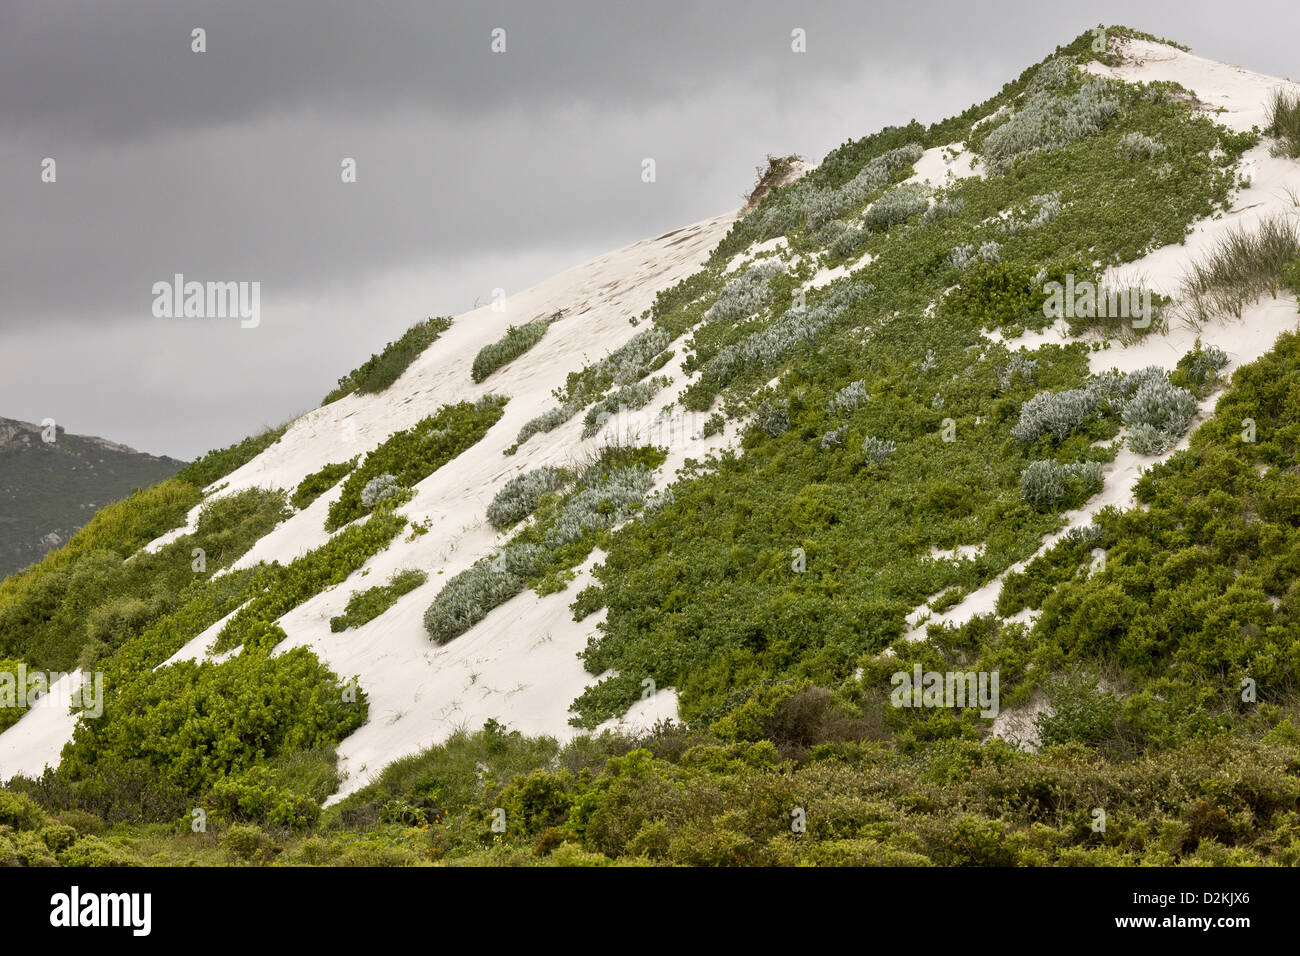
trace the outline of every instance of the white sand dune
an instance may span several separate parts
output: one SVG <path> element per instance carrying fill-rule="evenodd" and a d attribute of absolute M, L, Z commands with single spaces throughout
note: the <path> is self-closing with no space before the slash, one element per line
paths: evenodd
<path fill-rule="evenodd" d="M 656 294 L 696 271 L 736 219 L 731 212 L 604 255 L 508 298 L 504 313 L 485 307 L 463 314 L 384 394 L 351 396 L 300 417 L 280 441 L 224 480 L 223 495 L 252 487 L 294 488 L 307 474 L 373 449 L 394 432 L 411 426 L 443 405 L 495 392 L 511 397 L 503 416 L 484 439 L 418 485 L 415 498 L 400 510 L 414 521 L 430 523 L 428 533 L 408 541 L 402 536 L 347 581 L 309 600 L 280 619 L 290 647 L 309 646 L 340 676 L 356 676 L 370 699 L 370 719 L 340 745 L 344 796 L 362 786 L 391 761 L 446 739 L 457 727 L 478 728 L 490 717 L 526 733 L 570 737 L 568 705 L 593 681 L 578 658 L 600 616 L 575 623 L 567 605 L 586 582 L 594 556 L 568 591 L 543 597 L 524 591 L 444 648 L 431 643 L 422 625 L 423 612 L 446 580 L 488 553 L 503 540 L 484 520 L 485 508 L 502 484 L 523 470 L 574 460 L 616 434 L 667 446 L 671 452 L 657 484 L 663 487 L 687 457 L 698 458 L 737 439 L 735 425 L 705 441 L 698 437 L 702 420 L 660 416 L 684 383 L 682 346 L 663 372 L 674 379 L 644 411 L 610 420 L 601 435 L 582 441 L 580 419 L 533 438 L 514 456 L 503 456 L 523 423 L 555 404 L 551 394 L 574 371 L 624 343 L 639 331 L 630 322 L 651 305 Z M 1267 96 L 1285 82 L 1186 54 L 1161 44 L 1127 41 L 1124 65 L 1091 69 L 1130 80 L 1176 79 L 1235 130 L 1262 124 Z M 1198 223 L 1185 244 L 1159 248 L 1123 272 L 1171 294 L 1189 260 L 1212 245 L 1225 231 L 1292 208 L 1286 186 L 1300 191 L 1300 164 L 1269 156 L 1262 145 L 1245 158 L 1253 181 L 1238 193 L 1228 215 Z M 0 735 L 0 778 L 53 765 L 72 732 L 73 719 L 60 708 L 39 708 Z M 1279 331 L 1296 326 L 1296 303 L 1288 297 L 1247 308 L 1241 319 L 1200 329 L 1202 340 L 1225 348 L 1235 368 L 1267 352 Z M 339 635 L 327 625 L 353 594 L 407 567 L 430 571 L 430 579 L 371 623 Z M 323 520 L 337 488 L 260 540 L 238 565 L 292 560 L 327 541 Z M 469 371 L 479 348 L 502 337 L 508 325 L 562 313 L 538 345 L 477 386 Z M 1181 326 L 1129 348 L 1114 347 L 1093 353 L 1093 370 L 1173 364 L 1191 345 L 1198 331 Z M 1103 504 L 1131 505 L 1133 484 L 1149 461 L 1124 450 L 1106 469 L 1104 491 L 1067 518 L 1070 526 L 1086 523 Z M 952 177 L 984 174 L 960 143 L 926 151 L 911 180 L 941 186 Z M 1000 577 L 932 619 L 958 623 L 994 609 Z M 644 726 L 677 713 L 673 689 L 662 688 L 623 719 L 627 726 Z M 173 659 L 204 657 L 221 627 L 219 623 L 186 645 Z M 763 250 L 783 254 L 788 244 L 777 238 L 734 257 L 727 270 L 736 270 Z M 1065 339 L 1061 329 L 1017 339 L 1012 347 Z M 865 263 L 819 273 L 810 285 L 829 283 Z M 910 637 L 922 636 L 927 609 L 919 608 L 909 620 Z M 959 560 L 974 552 L 962 549 L 935 559 Z M 178 530 L 149 545 L 156 549 L 180 534 Z"/>

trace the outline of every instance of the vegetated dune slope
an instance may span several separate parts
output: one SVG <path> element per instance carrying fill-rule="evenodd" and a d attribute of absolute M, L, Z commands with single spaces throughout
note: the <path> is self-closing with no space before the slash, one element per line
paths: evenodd
<path fill-rule="evenodd" d="M 570 734 L 568 706 L 591 680 L 577 657 L 599 617 L 575 623 L 568 608 L 574 589 L 540 598 L 527 590 L 444 648 L 430 642 L 421 615 L 445 580 L 489 553 L 502 539 L 484 518 L 485 507 L 507 479 L 542 464 L 568 464 L 610 439 L 609 431 L 638 427 L 636 421 L 613 419 L 603 435 L 580 441 L 581 415 L 551 432 L 535 435 L 514 457 L 502 455 L 524 423 L 555 403 L 550 394 L 573 372 L 629 340 L 638 330 L 628 321 L 641 315 L 658 293 L 696 271 L 736 218 L 731 212 L 596 258 L 510 297 L 499 312 L 488 306 L 463 314 L 390 388 L 376 395 L 349 395 L 297 419 L 279 442 L 220 482 L 222 496 L 253 487 L 290 489 L 327 463 L 348 461 L 448 404 L 496 392 L 511 397 L 502 420 L 479 442 L 418 485 L 416 497 L 399 510 L 414 523 L 429 522 L 429 531 L 409 542 L 404 534 L 347 581 L 301 605 L 279 621 L 290 637 L 280 649 L 309 645 L 338 675 L 357 676 L 370 699 L 370 720 L 339 749 L 345 795 L 393 759 L 440 741 L 459 726 L 476 728 L 492 717 L 526 733 Z M 39 706 L 0 736 L 0 777 L 38 773 L 55 762 L 75 723 L 63 706 Z M 258 542 L 235 566 L 275 561 L 286 564 L 329 539 L 323 523 L 329 506 L 342 492 L 339 484 Z M 335 635 L 328 625 L 354 592 L 385 582 L 395 569 L 427 569 L 431 578 L 369 624 Z M 470 368 L 480 348 L 501 338 L 509 326 L 562 313 L 540 343 L 477 385 L 471 379 Z M 725 439 L 694 440 L 699 428 L 681 422 L 653 434 L 656 441 L 673 444 L 674 457 L 699 456 Z M 672 692 L 666 689 L 630 718 L 651 723 L 676 712 Z M 201 657 L 220 631 L 220 623 L 191 642 L 176 657 Z M 676 393 L 666 388 L 636 418 L 648 424 Z M 70 675 L 50 698 L 51 705 L 80 685 L 80 675 Z M 680 379 L 679 358 L 661 373 Z M 155 548 L 186 530 L 179 529 L 148 546 Z"/>
<path fill-rule="evenodd" d="M 1227 213 L 1195 223 L 1184 243 L 1161 247 L 1136 262 L 1107 272 L 1118 287 L 1139 284 L 1174 298 L 1189 264 L 1208 252 L 1231 231 L 1251 228 L 1274 216 L 1300 213 L 1289 190 L 1300 196 L 1300 168 L 1294 160 L 1271 155 L 1267 142 L 1248 149 L 1238 169 L 1240 187 Z M 1197 56 L 1167 45 L 1135 37 L 1117 41 L 1125 63 L 1117 67 L 1088 63 L 1091 72 L 1132 82 L 1174 81 L 1194 92 L 1207 112 L 1236 132 L 1267 127 L 1266 104 L 1275 89 L 1296 84 Z M 1213 323 L 1199 329 L 1174 321 L 1164 335 L 1151 335 L 1132 345 L 1095 352 L 1090 359 L 1093 373 L 1115 367 L 1126 372 L 1157 364 L 1169 370 L 1197 339 L 1223 349 L 1230 359 L 1223 376 L 1267 353 L 1281 331 L 1296 328 L 1295 296 L 1284 294 L 1246 306 L 1239 321 Z M 1068 516 L 1068 527 L 1044 540 L 1044 551 L 1070 528 L 1086 525 L 1105 506 L 1132 507 L 1132 489 L 1142 471 L 1154 461 L 1123 448 L 1106 468 L 1104 490 Z M 993 610 L 1004 576 L 1000 576 L 941 614 L 931 615 L 921 606 L 911 620 L 914 637 L 923 636 L 927 623 L 959 624 Z M 1015 344 L 1032 349 L 1041 343 L 1069 341 L 1063 322 L 1052 328 L 1020 337 Z M 1212 412 L 1217 394 L 1203 400 L 1192 428 L 1162 459 L 1187 446 L 1193 429 Z M 1007 570 L 1022 570 L 1028 559 Z"/>
<path fill-rule="evenodd" d="M 506 480 L 542 465 L 574 463 L 612 440 L 652 443 L 670 449 L 655 486 L 663 488 L 683 462 L 736 442 L 736 422 L 709 438 L 700 438 L 703 419 L 680 411 L 661 419 L 686 382 L 682 345 L 661 373 L 673 379 L 644 410 L 612 419 L 598 434 L 583 441 L 580 415 L 551 432 L 535 435 L 512 456 L 503 455 L 524 423 L 556 403 L 551 394 L 569 374 L 628 341 L 639 330 L 629 322 L 651 305 L 655 294 L 697 271 L 737 217 L 733 212 L 600 257 L 507 299 L 505 312 L 486 307 L 462 315 L 390 388 L 377 395 L 350 394 L 295 421 L 281 440 L 222 481 L 221 496 L 256 486 L 291 489 L 322 466 L 361 455 L 445 405 L 493 393 L 510 397 L 504 416 L 482 440 L 425 479 L 399 512 L 430 530 L 410 540 L 404 533 L 345 582 L 299 605 L 278 621 L 289 636 L 279 650 L 307 645 L 344 678 L 355 674 L 371 699 L 369 721 L 339 746 L 343 796 L 354 791 L 393 760 L 445 739 L 457 727 L 477 728 L 491 717 L 527 734 L 571 735 L 569 704 L 593 681 L 577 657 L 601 616 L 574 623 L 568 604 L 586 581 L 586 572 L 565 591 L 541 597 L 526 589 L 445 647 L 430 642 L 421 616 L 447 579 L 492 552 L 504 540 L 485 520 L 485 508 Z M 1264 125 L 1265 101 L 1282 81 L 1202 59 L 1158 42 L 1118 40 L 1124 63 L 1116 68 L 1090 63 L 1090 70 L 1132 81 L 1173 80 L 1194 91 L 1204 109 L 1236 131 Z M 1257 145 L 1248 152 L 1238 172 L 1248 179 L 1227 214 L 1198 222 L 1184 244 L 1162 247 L 1122 270 L 1162 293 L 1173 294 L 1187 264 L 1231 229 L 1296 209 L 1285 187 L 1300 191 L 1300 166 Z M 54 764 L 74 725 L 61 707 L 38 707 L 0 736 L 0 778 Z M 1295 326 L 1296 302 L 1284 296 L 1249 307 L 1240 319 L 1200 329 L 1201 340 L 1227 352 L 1231 370 L 1267 352 L 1279 332 Z M 327 541 L 325 515 L 342 490 L 337 486 L 259 541 L 238 563 L 288 562 Z M 331 634 L 328 619 L 342 612 L 350 596 L 408 567 L 429 571 L 429 579 L 367 625 Z M 1199 333 L 1174 321 L 1167 333 L 1092 353 L 1093 371 L 1174 365 Z M 510 326 L 561 314 L 538 344 L 476 385 L 469 374 L 476 354 Z M 1066 519 L 1078 526 L 1105 504 L 1131 505 L 1134 480 L 1151 461 L 1124 449 L 1105 468 L 1105 489 Z M 986 173 L 962 143 L 925 151 L 911 181 L 943 182 Z M 633 707 L 624 720 L 642 726 L 677 713 L 673 689 L 662 689 Z M 992 609 L 1000 584 L 996 579 L 935 618 L 958 622 Z M 187 644 L 175 657 L 203 657 L 221 628 L 220 623 Z M 1024 335 L 1016 346 L 1068 340 L 1063 324 Z M 867 265 L 865 260 L 818 273 L 806 287 L 817 288 Z M 921 607 L 909 622 L 919 633 L 929 613 Z M 760 244 L 789 261 L 779 239 Z"/>

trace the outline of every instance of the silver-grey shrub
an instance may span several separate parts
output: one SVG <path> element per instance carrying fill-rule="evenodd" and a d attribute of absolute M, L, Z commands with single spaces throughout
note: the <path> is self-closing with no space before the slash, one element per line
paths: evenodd
<path fill-rule="evenodd" d="M 1059 191 L 1033 196 L 1033 202 L 1039 207 L 1035 216 L 1030 222 L 1030 226 L 1040 226 L 1052 221 L 1062 210 Z"/>
<path fill-rule="evenodd" d="M 828 411 L 832 414 L 845 414 L 856 410 L 869 401 L 870 397 L 865 388 L 865 380 L 856 380 L 839 390 L 832 398 L 828 404 Z"/>
<path fill-rule="evenodd" d="M 588 531 L 606 529 L 627 519 L 644 500 L 654 483 L 653 473 L 643 466 L 636 465 L 618 468 L 576 491 L 566 502 L 543 541 L 548 548 L 556 548 L 579 539 Z"/>
<path fill-rule="evenodd" d="M 1170 439 L 1170 445 L 1185 432 L 1197 412 L 1197 402 L 1194 395 L 1189 391 L 1174 385 L 1164 378 L 1143 383 L 1123 408 L 1123 423 L 1131 429 L 1140 425 L 1146 425 L 1158 430 Z"/>
<path fill-rule="evenodd" d="M 671 341 L 669 333 L 657 327 L 641 332 L 597 363 L 597 377 L 609 373 L 615 384 L 624 385 L 637 381 L 644 376 L 651 361 L 663 352 Z"/>
<path fill-rule="evenodd" d="M 643 514 L 648 515 L 655 514 L 675 502 L 675 492 L 670 485 L 646 499 L 643 508 Z"/>
<path fill-rule="evenodd" d="M 1058 55 L 1047 59 L 1035 72 L 1026 85 L 1026 93 L 1031 96 L 1043 92 L 1061 89 L 1069 84 L 1070 80 L 1079 76 L 1078 64 L 1070 56 Z"/>
<path fill-rule="evenodd" d="M 842 427 L 827 432 L 822 436 L 819 442 L 819 449 L 824 451 L 840 447 L 843 443 L 843 436 L 846 428 Z"/>
<path fill-rule="evenodd" d="M 552 466 L 544 466 L 519 475 L 511 479 L 500 489 L 486 509 L 486 517 L 490 524 L 498 530 L 505 530 L 533 513 L 542 495 L 564 488 L 572 478 L 566 470 Z"/>
<path fill-rule="evenodd" d="M 882 463 L 892 455 L 895 449 L 895 443 L 891 440 L 882 440 L 873 436 L 869 436 L 864 439 L 861 448 L 868 461 L 877 464 Z"/>
<path fill-rule="evenodd" d="M 383 500 L 399 495 L 404 489 L 396 477 L 388 473 L 384 473 L 370 480 L 363 488 L 360 496 L 363 507 L 371 508 Z"/>
<path fill-rule="evenodd" d="M 655 394 L 671 381 L 667 376 L 659 376 L 643 382 L 638 382 L 615 391 L 592 405 L 584 417 L 583 440 L 595 435 L 610 417 L 622 409 L 636 410 L 643 407 L 649 403 Z"/>
<path fill-rule="evenodd" d="M 1230 362 L 1227 354 L 1221 349 L 1214 345 L 1210 345 L 1200 350 L 1189 353 L 1193 357 L 1186 369 L 1187 380 L 1198 390 L 1210 385 L 1218 379 L 1218 373 Z"/>
<path fill-rule="evenodd" d="M 1100 463 L 1092 461 L 1062 465 L 1053 459 L 1032 462 L 1021 474 L 1021 489 L 1023 500 L 1036 507 L 1051 507 L 1057 505 L 1073 491 L 1085 492 L 1090 495 L 1099 490 L 1103 482 L 1102 467 Z"/>
<path fill-rule="evenodd" d="M 765 400 L 756 409 L 753 425 L 767 434 L 771 437 L 778 437 L 789 429 L 790 424 L 788 403 L 781 401 L 774 402 Z"/>
<path fill-rule="evenodd" d="M 1122 137 L 1118 145 L 1117 151 L 1120 156 L 1129 161 L 1141 159 L 1152 159 L 1165 153 L 1166 146 L 1153 138 L 1141 132 L 1130 132 Z"/>
<path fill-rule="evenodd" d="M 1167 374 L 1164 369 L 1158 366 L 1148 366 L 1129 373 L 1123 373 L 1113 369 L 1094 376 L 1089 380 L 1086 389 L 1099 409 L 1118 414 L 1122 414 L 1125 405 L 1143 384 L 1154 381 L 1167 381 Z"/>
<path fill-rule="evenodd" d="M 1032 383 L 1038 364 L 1036 360 L 1025 356 L 1023 352 L 1016 352 L 1011 355 L 1006 366 L 997 368 L 1000 390 L 1004 392 L 1010 389 L 1017 374 L 1025 383 Z"/>
<path fill-rule="evenodd" d="M 816 230 L 826 223 L 841 217 L 843 213 L 860 205 L 874 192 L 890 184 L 895 171 L 913 164 L 924 152 L 920 144 L 912 143 L 888 151 L 870 161 L 849 181 L 838 187 L 818 187 L 808 180 L 802 180 L 786 191 L 781 201 L 773 204 L 758 224 L 758 232 L 764 238 L 785 234 L 802 225 L 809 230 Z"/>
<path fill-rule="evenodd" d="M 1035 395 L 1022 405 L 1018 422 L 1011 430 L 1011 435 L 1019 441 L 1028 444 L 1036 441 L 1045 435 L 1050 435 L 1057 441 L 1061 441 L 1096 414 L 1097 408 L 1094 397 L 1087 389 L 1075 389 L 1059 392 L 1044 391 Z"/>
<path fill-rule="evenodd" d="M 966 206 L 963 198 L 939 201 L 925 211 L 922 217 L 922 224 L 930 225 L 943 219 L 953 217 L 961 213 Z"/>
<path fill-rule="evenodd" d="M 837 288 L 829 297 L 813 308 L 792 307 L 764 328 L 751 334 L 739 342 L 721 349 L 706 366 L 706 376 L 717 382 L 725 382 L 743 369 L 764 368 L 786 359 L 804 344 L 812 340 L 828 325 L 842 314 L 854 301 L 870 293 L 873 288 L 870 284 L 862 285 L 853 283 Z"/>
<path fill-rule="evenodd" d="M 964 269 L 977 262 L 996 263 L 1001 260 L 1001 246 L 996 242 L 990 241 L 982 244 L 978 249 L 970 243 L 960 244 L 952 250 L 948 258 L 949 263 L 959 269 Z"/>
<path fill-rule="evenodd" d="M 516 446 L 521 445 L 535 434 L 551 431 L 573 418 L 584 407 L 579 404 L 567 404 L 555 407 L 530 420 L 520 429 L 515 442 Z"/>
<path fill-rule="evenodd" d="M 856 227 L 848 227 L 838 235 L 830 245 L 830 251 L 837 256 L 847 257 L 858 251 L 865 243 L 870 235 L 868 230 Z"/>
<path fill-rule="evenodd" d="M 724 321 L 735 321 L 747 318 L 761 310 L 768 300 L 771 279 L 785 270 L 779 262 L 766 260 L 755 263 L 739 276 L 726 283 L 714 304 L 706 311 L 704 317 L 707 322 Z"/>
<path fill-rule="evenodd" d="M 1038 208 L 1034 216 L 1028 220 L 1021 219 L 1013 215 L 1000 228 L 1002 232 L 1012 235 L 1017 235 L 1027 229 L 1039 227 L 1052 221 L 1062 210 L 1059 191 L 1051 193 L 1036 195 L 1031 199 Z"/>
<path fill-rule="evenodd" d="M 1097 134 L 1120 109 L 1120 100 L 1113 92 L 1109 81 L 1099 78 L 1087 80 L 1074 94 L 1059 93 L 1045 88 L 1028 95 L 1022 106 L 1008 119 L 987 135 L 981 149 L 990 168 L 998 172 L 1003 171 L 1016 159 L 1034 152 L 1053 150 L 1084 137 Z"/>
<path fill-rule="evenodd" d="M 1162 454 L 1174 443 L 1173 439 L 1158 428 L 1147 423 L 1139 423 L 1130 428 L 1127 441 L 1131 450 L 1140 455 L 1153 456 Z"/>
<path fill-rule="evenodd" d="M 424 614 L 424 624 L 431 639 L 440 644 L 444 644 L 468 630 L 481 620 L 492 610 L 522 591 L 529 575 L 534 572 L 543 553 L 541 546 L 527 544 L 509 544 L 492 557 L 482 559 L 448 580 Z"/>
<path fill-rule="evenodd" d="M 903 184 L 887 192 L 869 207 L 863 217 L 863 223 L 866 228 L 873 231 L 887 230 L 891 225 L 903 223 L 928 209 L 928 188 L 918 184 Z"/>

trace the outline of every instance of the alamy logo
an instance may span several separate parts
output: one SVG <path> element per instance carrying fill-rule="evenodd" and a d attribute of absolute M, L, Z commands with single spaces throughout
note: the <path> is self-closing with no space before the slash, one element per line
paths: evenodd
<path fill-rule="evenodd" d="M 172 282 L 160 281 L 154 283 L 151 290 L 155 297 L 152 308 L 153 315 L 158 318 L 241 318 L 241 328 L 256 328 L 260 323 L 260 281 L 212 282 L 185 281 L 183 274 L 176 273 Z"/>
<path fill-rule="evenodd" d="M 1055 281 L 1046 283 L 1043 288 L 1044 296 L 1043 313 L 1045 317 L 1074 319 L 1085 318 L 1113 318 L 1132 319 L 1132 327 L 1136 329 L 1148 328 L 1152 315 L 1151 292 L 1149 288 L 1134 288 L 1121 289 L 1097 285 L 1087 279 L 1076 283 L 1074 273 L 1068 273 L 1064 284 Z"/>
<path fill-rule="evenodd" d="M 891 704 L 896 707 L 933 707 L 962 708 L 979 706 L 981 717 L 992 718 L 999 714 L 999 672 L 938 672 L 932 671 L 924 672 L 918 662 L 911 672 L 899 671 L 892 674 L 891 681 L 895 688 L 891 694 Z"/>
<path fill-rule="evenodd" d="M 54 927 L 131 927 L 135 936 L 149 936 L 151 929 L 151 893 L 81 893 L 78 886 L 73 885 L 68 893 L 56 893 L 51 898 L 50 925 Z"/>
<path fill-rule="evenodd" d="M 0 671 L 0 709 L 13 708 L 23 709 L 41 706 L 80 707 L 84 717 L 95 718 L 102 716 L 104 700 L 102 670 L 87 675 L 77 687 L 73 687 L 73 675 L 57 672 L 28 671 L 25 663 L 19 663 L 13 671 L 6 670 Z"/>

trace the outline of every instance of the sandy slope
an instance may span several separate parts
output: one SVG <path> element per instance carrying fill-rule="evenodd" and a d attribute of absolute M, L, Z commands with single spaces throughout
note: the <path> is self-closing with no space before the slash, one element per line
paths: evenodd
<path fill-rule="evenodd" d="M 400 510 L 414 522 L 430 522 L 430 532 L 408 542 L 403 535 L 345 583 L 308 601 L 280 621 L 290 636 L 284 647 L 309 645 L 340 675 L 356 675 L 371 699 L 370 720 L 340 748 L 349 791 L 392 760 L 446 738 L 457 726 L 478 727 L 491 716 L 525 732 L 570 735 L 567 707 L 593 679 L 577 659 L 599 617 L 575 623 L 568 608 L 577 588 L 539 599 L 531 591 L 519 596 L 444 648 L 429 642 L 421 615 L 446 579 L 485 555 L 502 540 L 484 520 L 485 507 L 502 484 L 517 473 L 547 463 L 565 463 L 593 451 L 615 430 L 673 445 L 662 486 L 687 455 L 699 456 L 726 440 L 695 441 L 697 422 L 655 422 L 659 409 L 674 399 L 681 385 L 668 386 L 642 415 L 614 419 L 600 436 L 581 441 L 581 416 L 549 434 L 535 435 L 515 457 L 503 456 L 523 423 L 556 403 L 550 393 L 589 360 L 599 359 L 640 331 L 628 322 L 649 308 L 657 292 L 696 272 L 736 218 L 732 212 L 606 254 L 510 297 L 501 313 L 488 306 L 464 314 L 389 390 L 378 396 L 350 396 L 300 417 L 280 442 L 225 479 L 224 495 L 254 486 L 293 489 L 309 472 L 367 451 L 448 403 L 496 392 L 510 396 L 504 415 L 483 440 L 417 486 L 417 496 Z M 0 778 L 39 771 L 55 762 L 74 725 L 65 712 L 47 707 L 29 714 L 0 737 Z M 324 515 L 341 490 L 336 488 L 262 538 L 238 564 L 241 568 L 263 560 L 286 563 L 325 542 Z M 330 633 L 328 619 L 342 611 L 352 592 L 384 582 L 394 570 L 411 567 L 429 570 L 431 579 L 370 624 L 341 634 Z M 539 345 L 477 386 L 469 371 L 479 348 L 502 337 L 508 326 L 563 311 Z M 628 718 L 642 724 L 677 712 L 672 689 L 661 689 L 654 699 L 642 702 Z M 201 657 L 221 629 L 222 621 L 185 646 L 173 659 Z M 662 372 L 680 380 L 681 348 Z M 154 550 L 179 535 L 178 530 L 148 545 Z"/>
<path fill-rule="evenodd" d="M 649 307 L 656 292 L 693 273 L 735 220 L 734 212 L 619 249 L 510 297 L 505 313 L 486 307 L 464 314 L 387 392 L 378 396 L 351 396 L 299 418 L 280 442 L 230 476 L 223 494 L 254 486 L 293 489 L 309 472 L 365 452 L 448 403 L 497 391 L 512 398 L 503 417 L 481 442 L 419 484 L 416 497 L 400 510 L 414 521 L 430 521 L 430 532 L 409 542 L 401 537 L 343 584 L 308 601 L 281 619 L 290 647 L 308 645 L 342 676 L 356 675 L 371 699 L 370 719 L 339 748 L 346 795 L 397 758 L 444 739 L 458 727 L 477 728 L 490 716 L 524 732 L 570 736 L 567 706 L 592 680 L 577 658 L 600 617 L 573 622 L 567 606 L 587 580 L 587 570 L 567 591 L 541 598 L 525 591 L 444 648 L 429 642 L 421 615 L 445 580 L 490 551 L 501 539 L 484 521 L 484 509 L 501 485 L 520 471 L 573 460 L 614 436 L 667 445 L 671 453 L 657 485 L 663 487 L 683 461 L 735 441 L 735 426 L 707 441 L 698 439 L 701 420 L 659 415 L 680 391 L 682 348 L 663 372 L 675 380 L 649 407 L 634 415 L 616 417 L 597 438 L 580 441 L 580 419 L 530 440 L 513 458 L 501 455 L 524 422 L 555 404 L 551 394 L 570 372 L 618 347 L 638 331 L 628 322 Z M 1129 61 L 1117 68 L 1094 66 L 1094 71 L 1133 80 L 1172 79 L 1195 91 L 1207 109 L 1224 108 L 1218 119 L 1239 130 L 1261 123 L 1266 97 L 1282 81 L 1211 62 L 1160 44 L 1132 41 L 1123 45 Z M 1124 271 L 1161 291 L 1173 292 L 1188 258 L 1209 247 L 1227 229 L 1291 207 L 1284 185 L 1300 190 L 1300 166 L 1258 147 L 1245 160 L 1253 182 L 1238 195 L 1230 214 L 1198 224 L 1186 244 L 1160 248 Z M 55 762 L 73 724 L 59 708 L 40 708 L 0 736 L 0 778 Z M 1268 350 L 1279 331 L 1296 325 L 1295 302 L 1289 299 L 1259 303 L 1236 321 L 1201 330 L 1202 339 L 1224 347 L 1236 368 Z M 332 635 L 327 619 L 341 612 L 351 594 L 408 567 L 428 569 L 431 579 L 369 625 Z M 323 521 L 337 488 L 266 536 L 239 562 L 242 567 L 262 560 L 287 562 L 326 541 Z M 476 387 L 469 368 L 480 347 L 501 337 L 508 326 L 564 312 L 534 349 Z M 1092 353 L 1094 370 L 1173 364 L 1192 344 L 1196 331 L 1176 326 L 1168 336 Z M 1124 451 L 1107 467 L 1104 491 L 1067 518 L 1072 526 L 1086 522 L 1103 504 L 1130 505 L 1133 483 L 1149 460 Z M 940 185 L 949 177 L 983 174 L 969 153 L 952 143 L 958 159 L 948 164 L 943 147 L 926 151 L 912 179 Z M 1001 584 L 997 579 L 938 617 L 956 623 L 992 609 Z M 632 709 L 627 721 L 641 726 L 676 713 L 675 695 L 666 687 Z M 220 623 L 188 644 L 175 658 L 202 657 L 220 629 Z M 1063 339 L 1063 330 L 1055 329 L 1018 339 L 1016 345 Z M 924 608 L 910 618 L 912 638 L 923 635 Z M 729 271 L 752 259 L 758 247 L 734 258 Z M 935 560 L 963 560 L 967 553 L 935 554 Z M 810 285 L 820 285 L 842 276 L 820 273 Z M 785 243 L 778 238 L 760 248 L 779 252 Z M 158 548 L 178 531 L 151 544 Z"/>

